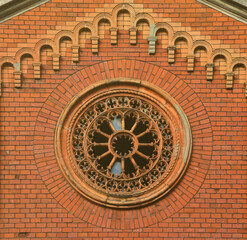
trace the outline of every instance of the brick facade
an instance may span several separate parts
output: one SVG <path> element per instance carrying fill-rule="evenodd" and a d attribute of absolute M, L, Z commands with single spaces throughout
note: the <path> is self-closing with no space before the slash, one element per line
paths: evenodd
<path fill-rule="evenodd" d="M 0 110 L 1 142 L 0 146 L 1 164 L 0 235 L 1 239 L 27 238 L 32 239 L 233 239 L 247 239 L 246 183 L 247 109 L 247 47 L 247 26 L 193 0 L 150 1 L 146 0 L 110 0 L 86 1 L 52 0 L 47 3 L 0 24 L 0 59 L 1 103 Z M 189 120 L 192 133 L 193 146 L 189 165 L 184 175 L 171 192 L 159 200 L 144 207 L 122 210 L 100 206 L 89 201 L 72 188 L 61 173 L 56 160 L 54 143 L 55 130 L 59 117 L 71 99 L 86 88 L 93 87 L 99 83 L 123 79 L 138 80 L 160 88 L 172 96 L 181 107 Z"/>

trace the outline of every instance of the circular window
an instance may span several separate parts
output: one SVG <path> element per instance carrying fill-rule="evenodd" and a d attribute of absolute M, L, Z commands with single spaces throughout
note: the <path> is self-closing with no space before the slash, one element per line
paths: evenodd
<path fill-rule="evenodd" d="M 107 84 L 100 84 L 93 89 L 86 90 L 73 99 L 61 115 L 56 131 L 56 152 L 59 165 L 64 175 L 73 187 L 83 195 L 93 201 L 107 206 L 124 208 L 139 206 L 152 202 L 166 194 L 176 183 L 181 177 L 188 163 L 191 149 L 191 137 L 189 124 L 181 109 L 173 99 L 166 93 L 149 85 L 132 82 L 125 81 L 119 82 L 115 81 Z"/>

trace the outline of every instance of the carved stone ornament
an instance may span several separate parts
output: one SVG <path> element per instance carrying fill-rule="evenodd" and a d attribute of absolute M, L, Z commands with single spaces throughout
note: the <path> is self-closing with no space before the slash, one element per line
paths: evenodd
<path fill-rule="evenodd" d="M 85 197 L 97 203 L 112 207 L 124 208 L 140 206 L 154 201 L 168 193 L 182 176 L 189 162 L 192 140 L 190 127 L 187 119 L 183 112 L 174 99 L 165 92 L 151 85 L 133 80 L 121 79 L 102 83 L 87 89 L 73 98 L 61 115 L 56 128 L 56 157 L 62 172 L 71 185 Z"/>

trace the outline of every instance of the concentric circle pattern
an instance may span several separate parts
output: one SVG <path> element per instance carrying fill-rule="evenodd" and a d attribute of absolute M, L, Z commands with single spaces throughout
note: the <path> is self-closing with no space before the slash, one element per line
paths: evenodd
<path fill-rule="evenodd" d="M 75 122 L 73 128 L 71 151 L 76 164 L 79 167 L 81 176 L 88 184 L 100 191 L 113 195 L 116 193 L 123 195 L 135 194 L 139 190 L 144 190 L 153 186 L 160 178 L 164 178 L 167 169 L 170 168 L 171 157 L 173 153 L 173 135 L 169 126 L 167 116 L 152 103 L 146 101 L 141 97 L 137 97 L 130 94 L 127 97 L 126 94 L 121 96 L 104 97 L 83 110 Z"/>
<path fill-rule="evenodd" d="M 199 96 L 182 80 L 164 69 L 151 64 L 138 61 L 115 60 L 108 62 L 100 63 L 81 70 L 62 81 L 47 98 L 38 115 L 35 127 L 34 156 L 41 179 L 52 197 L 71 215 L 86 223 L 107 229 L 140 229 L 161 222 L 186 208 L 199 191 L 207 175 L 212 155 L 212 129 L 209 116 Z M 132 155 L 140 169 L 144 166 L 135 158 L 137 150 L 147 155 L 145 147 L 140 147 L 142 143 L 157 143 L 163 149 L 169 140 L 172 144 L 172 148 L 170 160 L 162 177 L 158 178 L 150 187 L 128 191 L 108 191 L 92 182 L 82 170 L 82 163 L 91 168 L 93 161 L 88 153 L 87 146 L 91 143 L 98 146 L 102 143 L 107 143 L 103 153 L 109 151 L 108 157 L 111 161 L 115 155 L 117 159 L 111 168 L 107 165 L 102 164 L 98 170 L 95 165 L 94 169 L 103 179 L 107 178 L 120 183 L 128 180 L 121 180 L 120 170 L 124 169 L 121 165 L 121 158 L 129 160 L 129 167 L 133 166 L 129 159 Z M 137 137 L 137 133 L 131 133 L 126 124 L 124 128 L 109 133 L 110 137 L 99 136 L 90 140 L 90 132 L 98 130 L 97 120 L 113 111 L 119 111 L 122 120 L 128 112 L 134 116 L 138 115 L 137 124 L 143 116 L 152 125 L 150 129 L 160 137 L 158 143 L 155 137 L 150 136 L 149 141 L 142 141 Z M 97 105 L 109 99 L 118 99 L 125 96 L 129 99 L 137 99 L 157 110 L 166 123 L 165 127 L 170 130 L 171 140 L 160 135 L 162 124 L 146 112 L 147 106 L 139 109 L 130 105 L 121 106 L 121 100 L 119 107 L 109 107 L 101 109 L 88 123 L 83 130 L 75 131 L 80 120 L 86 116 L 87 110 L 101 106 Z M 157 161 L 149 160 L 145 164 L 154 163 L 150 171 L 161 164 L 162 154 L 168 154 L 162 150 Z M 115 73 L 120 75 L 108 76 L 113 66 L 121 66 L 121 71 Z M 101 70 L 96 80 L 93 75 L 88 75 L 92 69 Z M 151 72 L 154 77 L 157 71 L 163 71 L 162 77 L 152 81 Z M 108 168 L 113 177 L 106 177 L 102 172 Z M 135 177 L 130 175 L 129 181 L 141 178 L 141 174 Z M 134 66 L 134 71 L 130 71 L 126 66 Z M 77 153 L 84 161 L 80 163 Z M 110 125 L 111 119 L 107 118 L 106 122 Z M 86 159 L 82 158 L 83 154 L 88 154 Z M 149 168 L 143 174 L 149 175 Z M 83 132 L 85 135 L 77 140 Z M 132 174 L 136 172 L 133 168 Z M 88 141 L 84 138 L 88 136 Z"/>
<path fill-rule="evenodd" d="M 191 136 L 189 124 L 183 112 L 169 95 L 143 85 L 140 91 L 140 85 L 132 81 L 132 89 L 126 90 L 128 85 L 123 82 L 115 85 L 113 81 L 111 88 L 107 85 L 100 85 L 93 89 L 88 89 L 72 100 L 64 110 L 60 117 L 56 132 L 56 151 L 58 163 L 65 177 L 78 192 L 93 201 L 111 207 L 123 208 L 141 206 L 156 200 L 161 197 L 172 189 L 184 172 L 189 160 L 191 148 Z"/>

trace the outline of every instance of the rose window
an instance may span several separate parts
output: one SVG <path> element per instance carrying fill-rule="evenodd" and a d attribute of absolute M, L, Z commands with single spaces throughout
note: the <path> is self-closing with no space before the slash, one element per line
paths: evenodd
<path fill-rule="evenodd" d="M 114 97 L 108 97 L 94 104 L 81 114 L 74 125 L 72 151 L 77 164 L 82 174 L 86 177 L 89 184 L 104 191 L 119 192 L 124 193 L 147 188 L 163 175 L 170 162 L 173 151 L 173 138 L 170 127 L 166 120 L 164 115 L 157 110 L 154 106 L 140 98 L 129 96 L 116 96 Z"/>
<path fill-rule="evenodd" d="M 181 175 L 187 164 L 187 157 L 184 150 L 190 151 L 185 143 L 186 131 L 182 129 L 184 122 L 173 105 L 161 96 L 157 98 L 151 97 L 149 92 L 145 94 L 139 91 L 122 89 L 105 91 L 99 89 L 93 94 L 84 95 L 84 103 L 80 98 L 72 106 L 70 110 L 72 114 L 63 116 L 63 128 L 59 128 L 58 134 L 59 140 L 59 147 L 57 157 L 64 174 L 67 179 L 78 191 L 91 200 L 112 207 L 118 207 L 139 206 L 157 199 L 169 191 Z M 186 155 L 186 161 L 182 158 Z"/>

